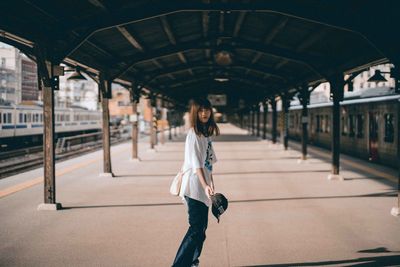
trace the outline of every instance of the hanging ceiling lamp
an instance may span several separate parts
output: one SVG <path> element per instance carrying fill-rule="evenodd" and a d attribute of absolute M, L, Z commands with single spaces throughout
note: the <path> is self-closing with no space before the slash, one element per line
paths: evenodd
<path fill-rule="evenodd" d="M 69 80 L 87 80 L 82 74 L 79 69 L 76 69 L 75 72 L 74 72 L 66 79 Z"/>

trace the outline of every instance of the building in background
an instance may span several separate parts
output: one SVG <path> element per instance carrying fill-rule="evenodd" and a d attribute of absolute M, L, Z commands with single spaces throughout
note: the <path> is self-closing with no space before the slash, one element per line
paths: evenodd
<path fill-rule="evenodd" d="M 373 82 L 368 82 L 369 78 L 374 75 L 376 69 L 383 71 L 384 72 L 390 72 L 390 68 L 394 66 L 391 64 L 382 64 L 369 68 L 368 70 L 361 73 L 354 78 L 353 81 L 352 87 L 347 85 L 345 87 L 345 92 L 351 91 L 356 92 L 365 91 L 371 88 L 373 88 L 377 90 L 381 89 L 387 91 L 386 88 L 394 88 L 395 84 L 394 83 L 394 79 L 390 78 L 390 74 L 386 74 L 382 73 L 382 75 L 386 78 L 387 82 L 381 82 L 377 83 Z M 319 85 L 312 93 L 310 97 L 310 103 L 315 103 L 328 102 L 330 99 L 330 84 L 327 82 Z M 346 74 L 345 79 L 348 77 Z"/>
<path fill-rule="evenodd" d="M 58 107 L 68 108 L 71 107 L 81 107 L 85 108 L 89 110 L 99 110 L 98 93 L 98 84 L 89 77 L 83 74 L 86 78 L 86 80 L 68 80 L 68 78 L 72 73 L 67 71 L 64 76 L 60 76 L 60 90 L 55 92 L 55 105 Z"/>
<path fill-rule="evenodd" d="M 21 58 L 21 102 L 30 101 L 36 101 L 41 99 L 39 99 L 40 93 L 39 95 L 38 85 L 37 68 L 36 63 L 31 60 L 25 56 L 23 55 Z"/>
<path fill-rule="evenodd" d="M 19 104 L 21 101 L 21 54 L 17 49 L 10 46 L 2 45 L 0 47 L 0 103 L 5 104 Z"/>

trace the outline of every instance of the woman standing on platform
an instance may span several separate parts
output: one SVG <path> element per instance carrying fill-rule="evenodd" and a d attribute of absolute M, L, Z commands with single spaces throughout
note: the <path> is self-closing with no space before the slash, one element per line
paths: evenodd
<path fill-rule="evenodd" d="M 212 173 L 212 166 L 217 160 L 212 145 L 211 135 L 219 135 L 220 131 L 214 120 L 214 116 L 211 104 L 207 99 L 197 99 L 192 102 L 190 109 L 190 121 L 191 127 L 187 135 L 185 145 L 185 155 L 183 171 L 188 170 L 183 177 L 179 196 L 182 198 L 188 209 L 189 224 L 190 226 L 179 248 L 173 264 L 174 267 L 182 267 L 199 266 L 199 259 L 206 236 L 206 231 L 208 223 L 208 210 L 211 204 L 210 196 L 214 194 L 214 183 Z"/>

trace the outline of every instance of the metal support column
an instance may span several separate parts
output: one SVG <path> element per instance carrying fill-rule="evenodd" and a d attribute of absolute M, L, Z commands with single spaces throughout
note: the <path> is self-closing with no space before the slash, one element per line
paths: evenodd
<path fill-rule="evenodd" d="M 255 109 L 256 108 L 252 107 L 252 111 L 251 126 L 251 131 L 252 135 L 255 135 Z"/>
<path fill-rule="evenodd" d="M 309 104 L 310 92 L 307 85 L 304 85 L 301 89 L 299 97 L 299 99 L 302 105 L 302 115 L 301 119 L 302 125 L 302 155 L 301 160 L 306 160 L 307 158 L 307 153 L 308 133 L 308 112 L 307 105 Z"/>
<path fill-rule="evenodd" d="M 164 109 L 163 104 L 162 102 L 161 109 L 161 113 L 160 118 L 161 122 L 161 126 L 160 135 L 161 133 L 160 139 L 161 145 L 164 145 L 165 143 L 165 138 L 164 131 L 165 129 L 164 120 L 165 122 L 164 117 Z"/>
<path fill-rule="evenodd" d="M 171 140 L 172 140 L 172 124 L 171 111 L 172 110 L 168 109 L 167 114 L 167 118 L 169 129 L 169 135 L 168 139 Z M 170 109 L 170 106 L 169 107 Z"/>
<path fill-rule="evenodd" d="M 397 203 L 397 208 L 396 206 L 391 209 L 391 214 L 394 216 L 400 216 L 400 101 L 398 101 L 397 106 L 397 148 L 398 166 L 399 170 L 398 175 L 398 183 L 397 188 L 398 192 Z M 399 93 L 398 89 L 399 89 L 398 79 L 396 77 L 395 79 L 395 90 L 398 94 Z"/>
<path fill-rule="evenodd" d="M 111 147 L 110 140 L 110 132 L 109 121 L 110 123 L 109 114 L 109 100 L 112 96 L 111 91 L 111 82 L 108 78 L 103 75 L 105 74 L 101 72 L 99 76 L 99 83 L 101 95 L 102 117 L 102 127 L 103 133 L 102 137 L 103 143 L 103 172 L 99 176 L 114 177 L 113 172 L 112 174 L 111 160 L 110 145 Z"/>
<path fill-rule="evenodd" d="M 155 149 L 155 137 L 156 133 L 155 122 L 155 107 L 154 109 L 155 104 L 155 100 L 154 96 L 151 96 L 149 100 L 150 114 L 150 150 L 154 151 Z"/>
<path fill-rule="evenodd" d="M 331 173 L 328 177 L 329 180 L 336 179 L 343 180 L 343 177 L 339 174 L 340 166 L 340 103 L 343 99 L 344 87 L 344 79 L 343 75 L 339 74 L 329 79 L 331 90 L 331 97 L 333 98 L 332 119 L 332 149 L 331 147 L 332 155 L 332 169 Z"/>
<path fill-rule="evenodd" d="M 131 115 L 132 129 L 131 135 L 132 141 L 132 156 L 131 160 L 135 161 L 139 161 L 138 154 L 138 121 L 137 106 L 139 102 L 140 98 L 140 93 L 135 85 L 136 84 L 132 82 L 132 87 L 130 92 L 132 108 L 132 117 Z"/>
<path fill-rule="evenodd" d="M 284 150 L 288 150 L 288 146 L 289 130 L 288 124 L 289 118 L 289 112 L 288 114 L 290 103 L 290 96 L 286 94 L 285 94 L 281 97 L 282 101 L 283 127 L 282 133 L 283 135 Z"/>
<path fill-rule="evenodd" d="M 54 135 L 54 90 L 58 90 L 58 78 L 54 74 L 54 67 L 52 63 L 46 61 L 46 52 L 38 47 L 35 47 L 37 60 L 39 82 L 39 88 L 43 90 L 43 113 L 44 129 L 43 140 L 44 162 L 44 202 L 38 206 L 38 210 L 58 210 L 62 208 L 61 204 L 56 202 L 56 191 L 55 168 L 55 158 Z"/>
<path fill-rule="evenodd" d="M 264 100 L 263 105 L 263 134 L 262 138 L 265 140 L 266 139 L 267 129 L 267 121 L 268 109 L 268 105 Z"/>
<path fill-rule="evenodd" d="M 240 119 L 240 128 L 243 129 L 244 127 L 244 118 L 243 111 L 240 111 L 240 115 L 239 113 Z"/>
<path fill-rule="evenodd" d="M 257 137 L 260 137 L 260 114 L 261 116 L 260 112 L 260 108 L 259 104 L 257 105 L 256 106 L 257 122 Z"/>
<path fill-rule="evenodd" d="M 272 98 L 270 101 L 270 102 L 272 109 L 272 142 L 275 144 L 277 140 L 277 104 L 275 98 Z"/>
<path fill-rule="evenodd" d="M 246 122 L 248 130 L 248 134 L 251 134 L 251 109 L 248 110 L 247 120 Z"/>

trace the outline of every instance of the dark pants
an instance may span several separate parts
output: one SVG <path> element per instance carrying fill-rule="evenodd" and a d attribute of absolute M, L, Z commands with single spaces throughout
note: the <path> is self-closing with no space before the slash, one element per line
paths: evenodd
<path fill-rule="evenodd" d="M 190 198 L 185 196 L 188 208 L 189 222 L 190 226 L 179 248 L 175 259 L 173 265 L 175 267 L 189 267 L 193 264 L 200 262 L 198 259 L 201 253 L 204 241 L 206 238 L 206 231 L 208 223 L 208 207 L 204 203 Z"/>

